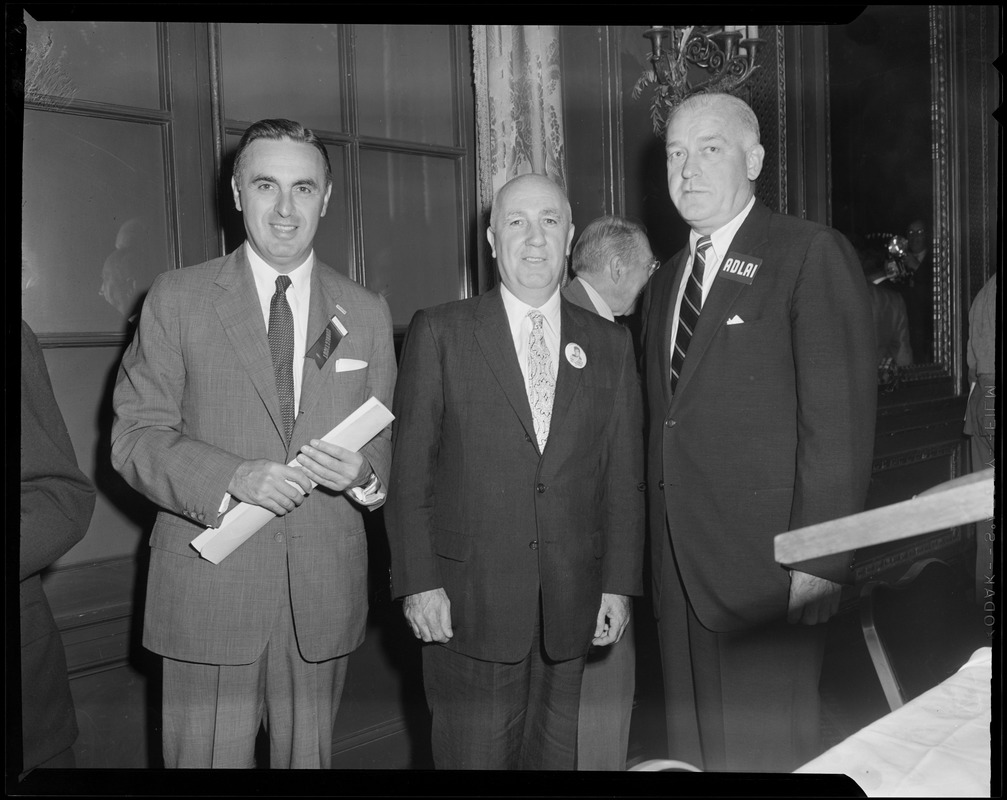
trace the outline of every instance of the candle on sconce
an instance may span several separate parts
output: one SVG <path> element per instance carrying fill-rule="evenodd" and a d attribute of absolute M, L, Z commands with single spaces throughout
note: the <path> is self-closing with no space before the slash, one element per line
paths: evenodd
<path fill-rule="evenodd" d="M 748 26 L 746 38 L 753 40 L 758 38 L 758 26 Z"/>

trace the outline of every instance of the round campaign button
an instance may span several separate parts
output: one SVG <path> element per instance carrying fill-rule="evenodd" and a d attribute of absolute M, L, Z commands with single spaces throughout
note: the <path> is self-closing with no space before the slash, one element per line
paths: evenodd
<path fill-rule="evenodd" d="M 571 342 L 566 345 L 565 352 L 566 358 L 571 365 L 578 369 L 583 369 L 586 364 L 586 353 L 580 345 Z"/>

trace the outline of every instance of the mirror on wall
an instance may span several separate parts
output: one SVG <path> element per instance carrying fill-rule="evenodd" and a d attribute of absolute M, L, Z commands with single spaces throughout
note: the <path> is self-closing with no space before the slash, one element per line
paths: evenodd
<path fill-rule="evenodd" d="M 950 252 L 947 196 L 940 188 L 946 178 L 948 145 L 944 88 L 947 65 L 939 7 L 911 6 L 868 6 L 852 23 L 828 29 L 831 210 L 831 224 L 849 237 L 857 249 L 872 287 L 879 347 L 879 384 L 950 374 Z"/>

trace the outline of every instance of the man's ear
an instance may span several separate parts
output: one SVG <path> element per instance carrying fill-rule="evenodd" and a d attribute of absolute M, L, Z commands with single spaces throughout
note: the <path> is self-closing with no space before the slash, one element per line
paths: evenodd
<path fill-rule="evenodd" d="M 240 212 L 241 210 L 240 194 L 237 183 L 234 177 L 232 175 L 231 181 L 231 185 L 233 196 L 234 201 L 236 209 Z"/>
<path fill-rule="evenodd" d="M 495 243 L 495 235 L 492 227 L 488 227 L 486 231 L 486 236 L 491 248 L 491 254 L 494 259 L 496 258 Z"/>
<path fill-rule="evenodd" d="M 747 176 L 749 180 L 753 180 L 757 179 L 762 169 L 765 151 L 761 144 L 756 144 L 746 152 L 746 162 Z"/>
<path fill-rule="evenodd" d="M 621 258 L 616 255 L 610 259 L 608 267 L 611 280 L 613 284 L 618 284 L 625 273 L 625 265 Z"/>
<path fill-rule="evenodd" d="M 324 195 L 323 202 L 320 214 L 320 217 L 324 217 L 325 215 L 332 190 L 332 183 L 330 182 L 327 186 Z"/>

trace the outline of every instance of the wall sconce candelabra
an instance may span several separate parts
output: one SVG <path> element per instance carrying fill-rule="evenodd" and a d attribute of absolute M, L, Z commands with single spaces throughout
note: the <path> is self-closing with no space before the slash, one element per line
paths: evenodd
<path fill-rule="evenodd" d="M 651 52 L 647 57 L 650 65 L 636 83 L 632 91 L 633 98 L 637 100 L 647 86 L 655 85 L 651 107 L 651 118 L 656 136 L 663 136 L 668 112 L 690 95 L 702 92 L 731 92 L 747 80 L 756 68 L 756 48 L 766 40 L 758 39 L 758 28 L 754 26 L 653 26 L 642 35 L 651 40 Z"/>

